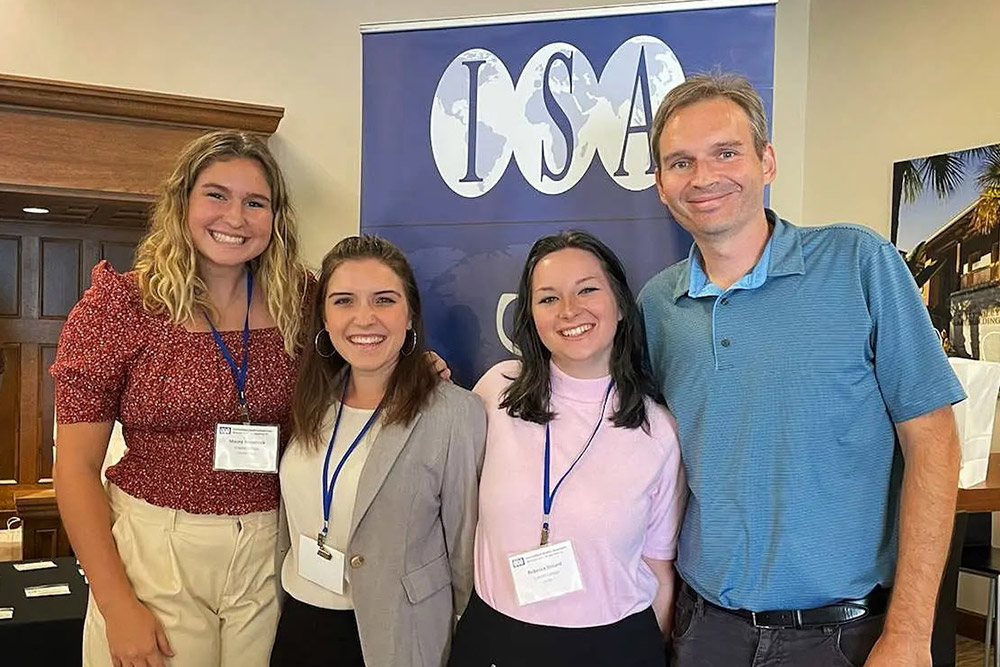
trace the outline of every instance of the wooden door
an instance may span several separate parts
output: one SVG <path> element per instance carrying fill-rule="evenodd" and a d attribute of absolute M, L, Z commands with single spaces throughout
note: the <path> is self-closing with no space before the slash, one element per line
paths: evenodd
<path fill-rule="evenodd" d="M 6 367 L 0 387 L 0 519 L 14 510 L 14 496 L 51 487 L 53 458 L 53 382 L 47 370 L 53 362 L 61 326 L 70 310 L 90 284 L 91 267 L 104 258 L 122 272 L 130 268 L 135 247 L 143 234 L 149 209 L 147 203 L 83 200 L 0 193 L 0 352 L 5 355 Z M 48 215 L 22 213 L 22 204 L 48 207 Z"/>

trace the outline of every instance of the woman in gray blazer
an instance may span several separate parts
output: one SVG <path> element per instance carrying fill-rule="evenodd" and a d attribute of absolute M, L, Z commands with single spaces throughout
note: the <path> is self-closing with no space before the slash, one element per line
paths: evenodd
<path fill-rule="evenodd" d="M 292 405 L 293 433 L 279 470 L 290 545 L 281 567 L 281 584 L 287 593 L 271 657 L 271 666 L 441 667 L 446 661 L 456 615 L 462 613 L 471 593 L 479 475 L 482 467 L 486 429 L 484 408 L 478 396 L 440 380 L 424 355 L 420 300 L 412 270 L 400 250 L 382 238 L 367 236 L 343 239 L 325 258 L 310 310 L 313 345 L 306 348 Z"/>

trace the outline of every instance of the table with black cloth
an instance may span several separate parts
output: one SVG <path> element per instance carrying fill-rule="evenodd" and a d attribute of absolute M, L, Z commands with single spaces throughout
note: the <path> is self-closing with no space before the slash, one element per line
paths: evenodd
<path fill-rule="evenodd" d="M 0 662 L 6 667 L 37 666 L 66 667 L 82 665 L 82 632 L 88 597 L 88 586 L 79 571 L 79 566 L 72 556 L 52 560 L 57 564 L 56 568 L 26 571 L 16 571 L 11 562 L 0 562 L 0 607 L 14 607 L 13 619 L 0 620 Z M 32 586 L 64 583 L 70 587 L 71 595 L 26 598 L 24 588 Z"/>

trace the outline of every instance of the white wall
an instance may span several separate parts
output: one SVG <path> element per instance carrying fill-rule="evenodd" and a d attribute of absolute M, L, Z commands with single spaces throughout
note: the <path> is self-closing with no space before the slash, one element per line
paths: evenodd
<path fill-rule="evenodd" d="M 805 147 L 806 174 L 804 200 L 805 217 L 814 222 L 857 221 L 889 235 L 891 162 L 904 158 L 937 153 L 1000 141 L 1000 40 L 996 37 L 1000 19 L 1000 2 L 993 0 L 814 0 L 811 5 Z"/>
<path fill-rule="evenodd" d="M 266 0 L 186 0 L 137 2 L 125 0 L 0 0 L 0 70 L 6 73 L 284 106 L 287 112 L 273 144 L 289 178 L 300 219 L 306 257 L 315 264 L 338 239 L 358 230 L 360 154 L 360 88 L 361 58 L 359 24 L 494 13 L 498 5 L 480 0 L 382 0 L 375 2 L 324 0 L 298 0 L 282 3 Z M 801 179 L 802 131 L 798 120 L 805 89 L 804 71 L 808 0 L 782 0 L 779 10 L 779 57 L 789 64 L 779 66 L 776 96 L 775 119 L 788 121 L 782 132 L 785 155 L 783 165 L 791 183 Z M 533 11 L 605 4 L 627 4 L 624 0 L 507 0 L 503 12 Z M 792 212 L 801 208 L 798 184 L 788 198 Z M 782 185 L 774 187 L 773 203 L 782 202 Z"/>

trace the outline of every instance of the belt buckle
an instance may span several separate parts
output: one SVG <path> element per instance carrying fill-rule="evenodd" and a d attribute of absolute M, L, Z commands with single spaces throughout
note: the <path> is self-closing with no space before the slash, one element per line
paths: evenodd
<path fill-rule="evenodd" d="M 798 629 L 803 629 L 802 615 L 801 610 L 791 610 L 792 618 L 792 624 L 788 625 L 766 625 L 758 621 L 758 613 L 754 611 L 750 611 L 751 617 L 751 622 L 755 627 L 763 629 L 787 629 L 791 628 Z M 761 614 L 766 613 L 770 613 L 768 612 L 762 612 Z"/>

